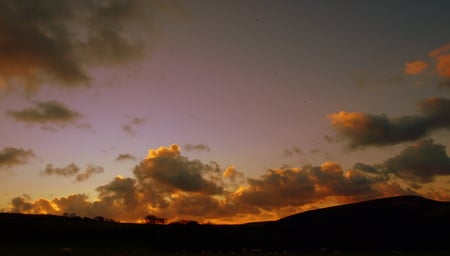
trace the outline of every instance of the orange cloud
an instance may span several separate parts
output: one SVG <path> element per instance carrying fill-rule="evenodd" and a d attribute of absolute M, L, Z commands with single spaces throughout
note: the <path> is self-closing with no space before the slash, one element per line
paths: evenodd
<path fill-rule="evenodd" d="M 429 54 L 429 56 L 435 58 L 443 54 L 444 53 L 450 52 L 450 43 L 448 44 L 447 44 L 434 50 L 432 50 Z"/>
<path fill-rule="evenodd" d="M 405 64 L 405 71 L 404 69 L 405 74 L 410 75 L 414 75 L 421 74 L 429 65 L 429 64 L 423 61 L 419 60 L 416 61 L 408 62 Z"/>
<path fill-rule="evenodd" d="M 371 120 L 364 113 L 358 112 L 349 112 L 342 111 L 328 115 L 328 117 L 332 123 L 333 127 L 341 129 L 352 129 L 356 130 L 365 128 L 370 124 Z"/>
<path fill-rule="evenodd" d="M 441 146 L 426 142 L 420 150 L 408 149 L 384 164 L 371 166 L 358 163 L 353 169 L 345 170 L 337 162 L 326 162 L 319 166 L 313 166 L 270 169 L 258 178 L 247 178 L 232 165 L 222 169 L 214 162 L 206 164 L 198 160 L 191 160 L 181 154 L 180 147 L 176 144 L 149 150 L 149 156 L 133 169 L 134 177 L 116 177 L 109 182 L 97 188 L 98 196 L 91 202 L 86 194 L 75 194 L 53 199 L 32 199 L 25 195 L 12 199 L 9 210 L 13 212 L 32 213 L 46 213 L 60 215 L 64 213 L 71 213 L 92 218 L 99 216 L 123 222 L 140 222 L 149 214 L 165 218 L 170 222 L 182 220 L 193 220 L 203 223 L 207 222 L 220 223 L 240 223 L 273 220 L 305 210 L 385 196 L 416 193 L 416 187 L 408 188 L 404 179 L 420 176 L 417 182 L 428 181 L 420 170 L 415 171 L 411 168 L 429 165 L 431 169 L 447 168 L 449 161 Z M 412 164 L 407 159 L 417 158 L 417 154 L 431 160 L 416 162 Z M 52 172 L 67 174 L 66 170 L 52 170 Z M 434 174 L 449 176 L 447 171 Z"/>
<path fill-rule="evenodd" d="M 150 149 L 146 158 L 147 159 L 152 159 L 160 157 L 175 157 L 180 155 L 180 149 L 179 145 L 175 144 L 173 144 L 168 147 L 160 147 L 157 149 Z"/>
<path fill-rule="evenodd" d="M 430 57 L 434 58 L 437 62 L 435 69 L 439 76 L 446 78 L 450 78 L 450 44 L 447 44 L 443 46 L 431 51 L 429 54 Z"/>
<path fill-rule="evenodd" d="M 440 76 L 446 78 L 450 78 L 450 54 L 445 55 L 439 56 L 437 58 L 436 70 Z"/>

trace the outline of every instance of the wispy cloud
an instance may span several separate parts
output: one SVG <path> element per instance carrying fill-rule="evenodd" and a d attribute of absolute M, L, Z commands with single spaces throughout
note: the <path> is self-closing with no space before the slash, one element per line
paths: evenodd
<path fill-rule="evenodd" d="M 294 154 L 301 155 L 303 153 L 302 149 L 296 146 L 293 146 L 289 149 L 284 149 L 283 152 L 283 156 L 286 157 L 293 157 Z"/>
<path fill-rule="evenodd" d="M 103 167 L 90 164 L 88 164 L 84 172 L 80 174 L 81 168 L 79 167 L 73 163 L 71 163 L 64 167 L 55 167 L 51 164 L 48 164 L 45 169 L 41 171 L 41 175 L 46 176 L 51 176 L 53 175 L 67 177 L 71 177 L 75 176 L 75 181 L 79 182 L 87 179 L 93 175 L 93 174 L 100 173 L 104 172 L 104 171 Z"/>
<path fill-rule="evenodd" d="M 135 127 L 138 126 L 145 124 L 147 121 L 145 118 L 135 117 L 131 118 L 129 118 L 126 122 L 121 125 L 122 130 L 131 136 L 136 136 Z"/>
<path fill-rule="evenodd" d="M 423 61 L 419 60 L 416 61 L 408 62 L 405 64 L 405 71 L 404 69 L 405 74 L 410 75 L 417 75 L 423 73 L 429 65 L 429 64 Z"/>
<path fill-rule="evenodd" d="M 126 153 L 124 154 L 119 154 L 116 158 L 115 160 L 117 161 L 132 160 L 134 160 L 132 161 L 136 160 L 136 157 L 130 154 Z"/>
<path fill-rule="evenodd" d="M 193 151 L 198 152 L 204 151 L 205 152 L 209 152 L 210 150 L 209 146 L 208 146 L 204 144 L 186 144 L 182 147 L 185 148 L 183 149 L 189 152 Z"/>
<path fill-rule="evenodd" d="M 4 147 L 0 152 L 0 170 L 1 170 L 5 167 L 11 167 L 15 165 L 26 164 L 29 160 L 31 158 L 35 157 L 35 155 L 33 151 L 29 149 L 16 148 L 12 147 Z"/>
<path fill-rule="evenodd" d="M 53 125 L 56 125 L 60 127 L 64 127 L 68 124 L 72 124 L 78 128 L 87 128 L 91 127 L 87 124 L 80 123 L 76 122 L 81 119 L 82 115 L 76 111 L 71 109 L 64 104 L 60 102 L 56 101 L 47 101 L 43 102 L 35 102 L 34 106 L 20 110 L 9 110 L 5 113 L 18 121 L 30 124 L 38 124 L 42 125 L 41 128 L 48 130 L 52 130 L 54 129 Z"/>

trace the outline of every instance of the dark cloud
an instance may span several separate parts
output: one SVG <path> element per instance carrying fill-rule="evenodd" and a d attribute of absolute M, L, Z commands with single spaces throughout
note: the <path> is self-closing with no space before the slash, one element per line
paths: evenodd
<path fill-rule="evenodd" d="M 400 154 L 385 161 L 383 165 L 387 172 L 395 175 L 401 178 L 412 182 L 423 183 L 428 183 L 433 181 L 436 176 L 441 175 L 450 175 L 450 159 L 446 152 L 445 145 L 437 144 L 431 139 L 424 139 L 409 147 L 403 150 Z"/>
<path fill-rule="evenodd" d="M 23 213 L 27 213 L 34 208 L 34 206 L 33 204 L 29 202 L 30 198 L 26 196 L 22 196 L 24 197 L 17 197 L 12 199 L 11 202 L 11 212 Z"/>
<path fill-rule="evenodd" d="M 209 146 L 208 146 L 204 144 L 186 144 L 183 146 L 184 150 L 185 150 L 189 152 L 192 151 L 200 152 L 201 151 L 209 152 L 210 150 Z"/>
<path fill-rule="evenodd" d="M 27 150 L 20 148 L 8 147 L 4 147 L 0 152 L 0 170 L 4 168 L 5 167 L 10 167 L 16 165 L 23 164 L 27 163 L 30 158 L 35 157 L 35 155 L 33 151 L 29 149 Z"/>
<path fill-rule="evenodd" d="M 420 103 L 418 107 L 423 115 L 412 115 L 390 118 L 385 115 L 375 115 L 358 112 L 340 112 L 329 115 L 333 128 L 337 131 L 337 140 L 348 140 L 350 148 L 356 148 L 368 146 L 377 146 L 392 145 L 398 143 L 420 139 L 435 130 L 442 128 L 450 129 L 450 100 L 443 98 L 430 98 Z"/>
<path fill-rule="evenodd" d="M 332 196 L 353 197 L 366 196 L 374 196 L 382 193 L 374 188 L 379 181 L 363 174 L 357 170 L 352 170 L 344 171 L 338 163 L 331 162 L 327 162 L 318 167 L 293 168 L 273 169 L 267 170 L 265 174 L 259 179 L 247 179 L 249 185 L 235 193 L 236 200 L 247 205 L 251 205 L 268 210 L 276 208 L 292 206 L 299 206 L 311 203 Z"/>
<path fill-rule="evenodd" d="M 440 82 L 438 86 L 439 88 L 444 89 L 450 89 L 450 80 L 446 80 L 441 82 Z"/>
<path fill-rule="evenodd" d="M 301 154 L 303 153 L 302 149 L 296 146 L 293 146 L 289 149 L 284 149 L 283 154 L 284 157 L 291 157 L 295 154 Z"/>
<path fill-rule="evenodd" d="M 220 175 L 220 171 L 216 163 L 204 164 L 198 160 L 190 160 L 180 155 L 180 150 L 178 145 L 172 145 L 168 148 L 163 147 L 149 152 L 149 156 L 138 165 L 133 171 L 140 183 L 146 183 L 148 180 L 163 184 L 172 189 L 177 189 L 188 192 L 197 192 L 209 194 L 220 194 L 223 189 L 212 181 L 206 179 L 206 177 L 216 176 Z"/>
<path fill-rule="evenodd" d="M 132 126 L 127 124 L 123 124 L 121 128 L 122 128 L 122 130 L 132 136 L 135 136 L 135 132 L 133 127 Z"/>
<path fill-rule="evenodd" d="M 156 26 L 156 17 L 162 13 L 171 15 L 181 11 L 177 2 L 157 0 L 152 1 L 140 0 L 123 1 L 117 0 L 108 1 L 44 0 L 38 1 L 16 0 L 0 1 L 0 61 L 0 81 L 8 88 L 20 87 L 29 92 L 37 90 L 42 83 L 51 82 L 59 86 L 75 86 L 88 84 L 91 78 L 87 69 L 94 66 L 101 66 L 127 63 L 138 60 L 144 56 L 148 41 L 151 45 L 159 35 Z"/>
<path fill-rule="evenodd" d="M 62 103 L 55 101 L 48 101 L 44 102 L 36 102 L 34 106 L 32 107 L 17 111 L 10 110 L 5 112 L 10 116 L 19 121 L 30 123 L 44 124 L 51 123 L 61 123 L 59 124 L 73 123 L 82 116 L 81 114 L 69 108 Z"/>
<path fill-rule="evenodd" d="M 135 159 L 137 158 L 132 155 L 127 153 L 125 154 L 119 154 L 116 158 L 115 160 L 117 161 L 130 160 L 137 160 Z"/>
<path fill-rule="evenodd" d="M 51 175 L 63 176 L 68 177 L 73 176 L 79 172 L 81 170 L 80 169 L 76 164 L 72 163 L 71 163 L 65 167 L 59 168 L 54 168 L 52 164 L 48 164 L 45 169 L 45 170 L 41 172 L 42 175 L 46 175 L 53 176 Z"/>
<path fill-rule="evenodd" d="M 145 123 L 147 119 L 135 117 L 134 118 L 130 118 L 126 123 L 123 123 L 121 127 L 123 131 L 127 133 L 131 136 L 135 136 L 135 126 L 141 125 Z"/>
<path fill-rule="evenodd" d="M 120 208 L 127 208 L 132 210 L 139 206 L 140 201 L 138 196 L 135 179 L 129 178 L 116 177 L 113 181 L 105 185 L 101 186 L 96 189 L 99 193 L 99 197 L 100 201 L 107 205 L 116 206 Z"/>
<path fill-rule="evenodd" d="M 147 120 L 145 118 L 133 117 L 135 118 L 131 118 L 130 123 L 134 125 L 138 125 L 146 123 Z"/>
<path fill-rule="evenodd" d="M 86 168 L 84 173 L 77 174 L 75 178 L 76 178 L 76 181 L 80 182 L 86 180 L 92 176 L 94 174 L 99 173 L 103 173 L 104 171 L 103 167 L 99 166 L 91 165 L 93 164 L 88 164 L 88 166 Z"/>
<path fill-rule="evenodd" d="M 81 182 L 87 179 L 96 173 L 101 173 L 105 170 L 102 167 L 93 165 L 92 164 L 88 164 L 84 172 L 83 173 L 79 173 L 81 169 L 80 167 L 73 163 L 71 163 L 66 166 L 61 168 L 55 168 L 52 164 L 48 164 L 45 169 L 41 173 L 41 175 L 46 175 L 50 176 L 55 175 L 59 176 L 70 177 L 75 176 L 75 181 Z"/>
<path fill-rule="evenodd" d="M 368 165 L 359 162 L 354 165 L 354 169 L 356 169 L 362 171 L 366 173 L 369 173 L 376 174 L 380 172 L 380 170 L 379 168 L 375 166 Z"/>

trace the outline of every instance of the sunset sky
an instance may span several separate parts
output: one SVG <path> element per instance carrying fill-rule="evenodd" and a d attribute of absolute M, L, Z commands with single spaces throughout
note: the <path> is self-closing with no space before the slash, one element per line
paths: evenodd
<path fill-rule="evenodd" d="M 238 223 L 275 219 L 310 209 L 395 195 L 414 194 L 437 200 L 450 200 L 450 15 L 450 1 L 318 0 L 214 0 L 150 1 L 2 0 L 0 6 L 0 210 L 6 212 L 63 214 L 68 213 L 90 217 L 101 216 L 119 221 L 137 222 L 150 213 L 171 220 L 192 220 L 216 223 Z"/>

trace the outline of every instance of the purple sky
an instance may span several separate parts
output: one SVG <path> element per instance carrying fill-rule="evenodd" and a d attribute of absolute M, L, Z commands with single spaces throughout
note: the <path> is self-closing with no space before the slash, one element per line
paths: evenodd
<path fill-rule="evenodd" d="M 0 127 L 0 210 L 29 213 L 40 212 L 56 214 L 72 212 L 82 216 L 102 216 L 124 221 L 137 221 L 150 213 L 173 220 L 184 219 L 218 222 L 238 222 L 273 219 L 308 209 L 372 198 L 402 194 L 416 194 L 440 200 L 450 200 L 450 160 L 448 156 L 450 117 L 450 35 L 448 31 L 450 5 L 448 1 L 187 1 L 62 1 L 3 1 L 0 5 L 0 108 L 2 116 Z"/>

